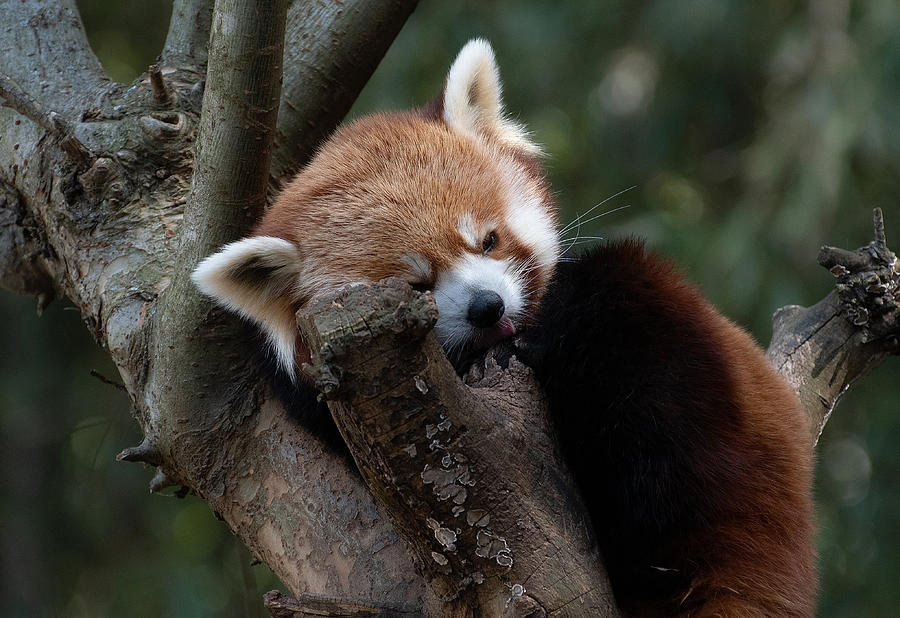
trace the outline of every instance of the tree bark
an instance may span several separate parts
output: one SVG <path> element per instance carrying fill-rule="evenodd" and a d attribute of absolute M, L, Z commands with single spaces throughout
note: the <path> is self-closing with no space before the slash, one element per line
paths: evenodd
<path fill-rule="evenodd" d="M 8 108 L 0 108 L 0 284 L 20 294 L 35 295 L 41 308 L 55 296 L 66 295 L 81 309 L 87 327 L 116 362 L 145 436 L 142 444 L 122 451 L 120 459 L 156 465 L 152 488 L 183 484 L 199 494 L 299 598 L 295 615 L 474 614 L 542 615 L 564 609 L 566 615 L 615 615 L 615 609 L 591 533 L 548 428 L 541 395 L 524 367 L 513 361 L 504 370 L 491 357 L 460 384 L 431 334 L 434 300 L 395 282 L 349 290 L 336 305 L 321 306 L 299 316 L 301 329 L 314 351 L 317 378 L 362 474 L 286 417 L 248 361 L 248 343 L 237 320 L 199 298 L 187 278 L 198 258 L 245 233 L 263 207 L 269 186 L 304 163 L 319 140 L 339 122 L 416 2 L 267 3 L 234 0 L 177 0 L 160 64 L 127 88 L 108 80 L 88 46 L 74 2 L 4 1 L 0 46 L 5 75 L 0 92 Z M 897 263 L 882 241 L 870 263 L 828 253 L 826 264 L 845 266 L 836 300 L 797 323 L 798 309 L 781 312 L 770 354 L 816 416 L 831 408 L 842 390 L 897 347 Z M 837 343 L 817 343 L 830 332 Z"/>
<path fill-rule="evenodd" d="M 6 73 L 25 92 L 37 96 L 45 109 L 69 119 L 74 134 L 96 158 L 83 170 L 37 122 L 7 108 L 0 109 L 0 193 L 4 206 L 0 236 L 0 281 L 16 292 L 37 295 L 44 304 L 54 296 L 67 295 L 80 307 L 89 329 L 116 362 L 146 437 L 141 445 L 122 451 L 120 458 L 159 466 L 151 488 L 184 483 L 203 497 L 234 531 L 294 592 L 380 601 L 402 607 L 422 608 L 431 600 L 407 550 L 353 468 L 285 415 L 246 360 L 248 343 L 236 320 L 200 299 L 186 281 L 193 263 L 202 254 L 245 233 L 262 207 L 267 175 L 268 141 L 274 134 L 284 15 L 279 12 L 257 14 L 256 3 L 238 2 L 216 7 L 222 29 L 212 46 L 215 75 L 210 74 L 208 109 L 201 123 L 205 21 L 174 14 L 159 76 L 172 97 L 164 103 L 149 73 L 128 89 L 106 79 L 87 45 L 78 16 L 69 2 L 50 8 L 36 1 L 8 3 L 0 39 Z M 409 1 L 396 20 L 357 24 L 356 36 L 370 40 L 374 49 L 385 50 L 416 2 Z M 315 34 L 337 53 L 359 40 L 335 41 L 330 31 Z M 339 13 L 358 2 L 322 8 L 322 15 L 340 23 Z M 179 3 L 188 16 L 204 16 L 204 3 Z M 357 92 L 344 89 L 338 99 L 348 108 Z M 230 130 L 241 134 L 225 147 L 221 141 Z M 198 130 L 199 137 L 196 179 L 193 151 Z M 366 66 L 372 71 L 379 60 L 373 53 Z M 293 3 L 291 13 L 304 9 L 304 3 Z M 296 77 L 285 73 L 286 90 Z M 77 68 L 64 70 L 73 59 Z"/>
<path fill-rule="evenodd" d="M 416 293 L 401 280 L 391 279 L 384 283 L 350 288 L 340 296 L 298 313 L 300 330 L 313 356 L 312 372 L 370 490 L 389 513 L 395 528 L 410 544 L 427 582 L 445 603 L 442 616 L 545 615 L 565 609 L 567 616 L 615 616 L 615 607 L 587 517 L 555 444 L 542 394 L 527 368 L 513 360 L 505 372 L 491 359 L 462 384 L 431 331 L 438 314 L 432 293 Z"/>
<path fill-rule="evenodd" d="M 813 430 L 812 443 L 816 444 L 839 398 L 854 384 L 889 356 L 900 352 L 900 264 L 886 243 L 882 211 L 874 210 L 874 241 L 853 252 L 826 246 L 819 253 L 818 262 L 832 272 L 837 280 L 836 289 L 813 307 L 786 306 L 773 315 L 773 337 L 766 354 L 770 361 L 795 389 L 809 414 Z"/>

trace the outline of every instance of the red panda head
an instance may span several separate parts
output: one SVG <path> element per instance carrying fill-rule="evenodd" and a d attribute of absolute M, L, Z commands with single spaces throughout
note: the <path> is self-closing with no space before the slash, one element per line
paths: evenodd
<path fill-rule="evenodd" d="M 201 290 L 227 307 L 258 323 L 267 333 L 283 368 L 293 377 L 297 336 L 294 312 L 318 296 L 335 294 L 344 285 L 396 276 L 434 291 L 439 313 L 435 332 L 449 353 L 472 345 L 483 346 L 512 333 L 532 314 L 552 274 L 559 252 L 554 206 L 538 160 L 539 150 L 522 128 L 504 117 L 497 66 L 489 43 L 476 39 L 467 44 L 453 63 L 440 98 L 426 110 L 379 114 L 363 118 L 340 129 L 284 190 L 251 235 L 204 259 L 191 276 Z"/>

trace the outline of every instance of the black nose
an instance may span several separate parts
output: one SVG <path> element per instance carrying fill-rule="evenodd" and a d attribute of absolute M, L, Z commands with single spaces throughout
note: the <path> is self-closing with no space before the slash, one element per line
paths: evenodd
<path fill-rule="evenodd" d="M 502 298 L 495 292 L 488 290 L 479 290 L 474 293 L 469 306 L 467 318 L 470 323 L 477 327 L 482 328 L 490 327 L 498 322 L 502 316 L 505 308 Z"/>

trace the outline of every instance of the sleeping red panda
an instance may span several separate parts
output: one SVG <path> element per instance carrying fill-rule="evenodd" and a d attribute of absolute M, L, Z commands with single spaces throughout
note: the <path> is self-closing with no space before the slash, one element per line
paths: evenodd
<path fill-rule="evenodd" d="M 539 160 L 540 151 L 523 128 L 504 117 L 497 66 L 488 43 L 474 39 L 461 50 L 435 103 L 421 110 L 375 115 L 353 122 L 337 132 L 281 194 L 250 236 L 201 261 L 192 278 L 203 292 L 257 324 L 265 332 L 282 370 L 295 381 L 299 364 L 309 358 L 298 339 L 294 313 L 317 296 L 333 294 L 344 285 L 396 276 L 434 291 L 439 311 L 435 332 L 451 357 L 516 334 L 518 355 L 532 367 L 547 393 L 560 445 L 589 510 L 616 597 L 622 609 L 637 615 L 813 616 L 816 589 L 812 543 L 811 454 L 805 416 L 798 401 L 747 334 L 725 319 L 665 262 L 647 253 L 638 241 L 608 243 L 573 261 L 560 262 L 555 209 Z M 308 393 L 312 386 L 297 380 L 296 390 Z"/>

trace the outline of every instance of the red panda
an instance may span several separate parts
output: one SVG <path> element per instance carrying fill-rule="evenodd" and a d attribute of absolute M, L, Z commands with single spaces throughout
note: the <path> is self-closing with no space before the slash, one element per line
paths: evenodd
<path fill-rule="evenodd" d="M 192 276 L 200 290 L 263 327 L 284 371 L 293 377 L 306 352 L 298 348 L 295 312 L 316 297 L 332 295 L 347 284 L 396 276 L 434 291 L 440 316 L 434 330 L 446 349 L 453 352 L 474 344 L 485 346 L 518 330 L 549 282 L 559 254 L 555 208 L 536 159 L 538 150 L 523 129 L 504 117 L 496 65 L 490 45 L 478 39 L 465 46 L 450 71 L 440 102 L 429 111 L 385 113 L 362 118 L 338 131 L 281 194 L 250 236 L 233 243 L 201 262 Z"/>
<path fill-rule="evenodd" d="M 813 616 L 816 590 L 812 530 L 810 433 L 800 403 L 749 336 L 723 317 L 665 261 L 648 254 L 637 240 L 609 243 L 573 260 L 561 261 L 555 207 L 539 161 L 540 151 L 523 128 L 505 117 L 495 56 L 485 40 L 467 43 L 453 64 L 437 101 L 422 110 L 374 115 L 353 122 L 337 132 L 281 194 L 251 235 L 203 260 L 192 275 L 200 290 L 258 325 L 265 332 L 282 370 L 294 379 L 298 363 L 309 358 L 298 342 L 294 312 L 318 296 L 330 295 L 347 284 L 396 276 L 434 291 L 438 307 L 437 336 L 451 355 L 472 347 L 483 348 L 516 333 L 516 352 L 533 370 L 547 394 L 560 447 L 586 503 L 619 606 L 635 615 L 731 616 Z"/>

